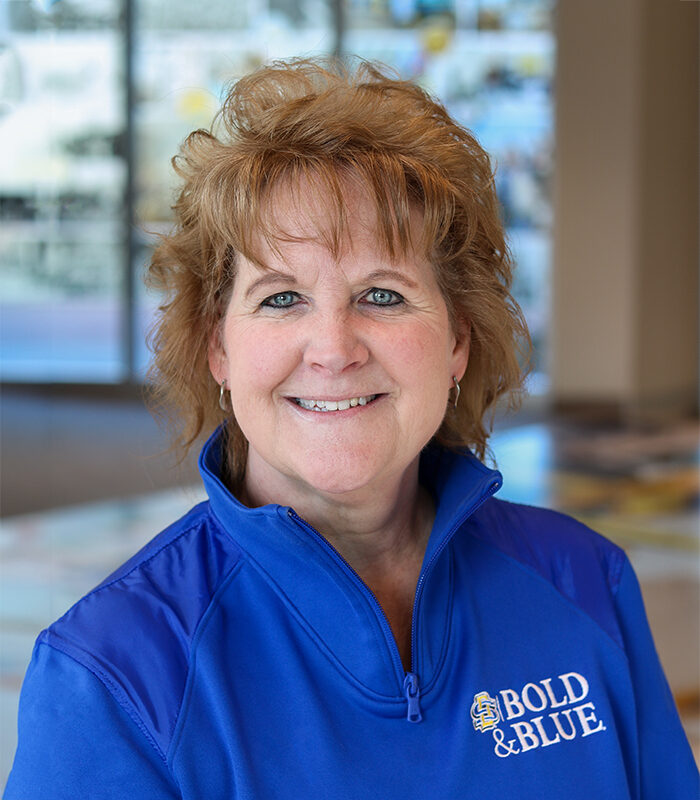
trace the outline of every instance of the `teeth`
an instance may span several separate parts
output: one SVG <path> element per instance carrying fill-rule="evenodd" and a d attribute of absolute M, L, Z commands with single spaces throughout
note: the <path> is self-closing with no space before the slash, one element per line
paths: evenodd
<path fill-rule="evenodd" d="M 368 395 L 370 396 L 355 397 L 337 401 L 311 400 L 295 398 L 295 402 L 303 408 L 311 411 L 330 412 L 340 410 L 345 410 L 359 405 L 364 406 L 373 401 L 378 395 Z"/>
<path fill-rule="evenodd" d="M 301 399 L 296 399 L 295 402 L 303 408 L 309 410 L 313 410 L 315 407 L 315 401 L 309 401 Z"/>

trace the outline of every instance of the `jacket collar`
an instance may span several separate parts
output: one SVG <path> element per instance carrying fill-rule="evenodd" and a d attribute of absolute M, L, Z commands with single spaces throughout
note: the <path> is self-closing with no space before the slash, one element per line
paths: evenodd
<path fill-rule="evenodd" d="M 459 514 L 482 489 L 492 494 L 502 486 L 502 475 L 496 470 L 490 469 L 480 462 L 469 450 L 450 451 L 432 443 L 422 452 L 420 464 L 420 481 L 433 495 L 438 513 L 435 522 L 436 528 L 452 517 Z M 199 469 L 211 499 L 210 488 L 219 499 L 225 499 L 243 512 L 254 512 L 262 509 L 250 509 L 240 503 L 223 484 L 221 477 L 223 426 L 219 426 L 205 444 L 199 456 Z M 270 510 L 278 508 L 274 504 L 263 508 Z"/>
<path fill-rule="evenodd" d="M 455 526 L 459 526 L 471 515 L 478 505 L 502 487 L 502 477 L 499 472 L 488 468 L 466 449 L 458 452 L 447 450 L 432 444 L 421 454 L 419 481 L 432 493 L 436 509 L 436 516 L 424 559 L 424 567 L 428 564 L 432 556 L 444 546 L 445 540 L 453 534 Z"/>
<path fill-rule="evenodd" d="M 225 530 L 245 552 L 268 582 L 324 647 L 329 648 L 343 673 L 363 691 L 374 696 L 393 697 L 400 693 L 403 676 L 393 641 L 385 642 L 385 647 L 377 647 L 377 642 L 387 637 L 373 605 L 356 576 L 343 566 L 312 532 L 294 520 L 290 507 L 271 504 L 253 509 L 243 506 L 221 480 L 222 436 L 219 428 L 207 442 L 200 455 L 199 467 L 213 512 Z M 417 619 L 418 636 L 416 644 L 419 668 L 425 680 L 430 681 L 440 661 L 440 654 L 446 645 L 451 593 L 449 556 L 440 557 L 451 538 L 476 507 L 501 486 L 501 474 L 487 468 L 468 452 L 457 453 L 430 446 L 421 456 L 420 481 L 432 493 L 436 506 L 436 516 L 424 559 L 419 586 L 430 585 L 421 612 Z"/>

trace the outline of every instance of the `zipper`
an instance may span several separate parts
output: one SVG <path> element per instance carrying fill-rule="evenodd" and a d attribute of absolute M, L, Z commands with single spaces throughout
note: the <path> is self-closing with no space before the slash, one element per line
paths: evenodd
<path fill-rule="evenodd" d="M 488 499 L 502 486 L 501 480 L 495 479 L 491 483 L 485 493 L 462 514 L 450 530 L 448 535 L 444 537 L 440 545 L 433 554 L 429 562 L 422 571 L 417 584 L 413 607 L 411 627 L 411 674 L 418 675 L 417 652 L 417 626 L 418 612 L 424 586 L 427 578 L 435 562 L 461 525 Z"/>
<path fill-rule="evenodd" d="M 413 607 L 411 629 L 411 671 L 405 672 L 392 630 L 388 620 L 375 595 L 345 558 L 312 526 L 289 507 L 287 515 L 303 528 L 307 530 L 340 566 L 346 569 L 356 580 L 361 590 L 373 606 L 388 645 L 398 680 L 403 676 L 402 688 L 407 704 L 407 722 L 417 723 L 422 720 L 420 705 L 420 684 L 417 666 L 417 622 L 419 605 L 426 579 L 437 559 L 460 526 L 490 497 L 501 487 L 500 480 L 493 480 L 485 493 L 460 516 L 422 571 L 417 584 Z"/>
<path fill-rule="evenodd" d="M 407 722 L 416 723 L 422 721 L 422 716 L 420 708 L 420 689 L 418 675 L 412 672 L 406 673 L 403 685 L 404 691 L 407 701 Z"/>
<path fill-rule="evenodd" d="M 345 558 L 322 535 L 291 508 L 287 512 L 289 517 L 296 521 L 299 525 L 306 529 L 332 557 L 336 562 L 350 572 L 355 578 L 364 594 L 374 606 L 386 640 L 390 645 L 390 652 L 395 668 L 397 677 L 401 680 L 405 673 L 389 622 L 375 595 Z"/>

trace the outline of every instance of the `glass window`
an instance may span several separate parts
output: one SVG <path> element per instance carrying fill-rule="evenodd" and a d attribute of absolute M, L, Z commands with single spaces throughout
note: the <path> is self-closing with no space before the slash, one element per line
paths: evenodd
<path fill-rule="evenodd" d="M 551 201 L 549 184 L 552 167 L 553 127 L 552 84 L 554 64 L 554 38 L 551 30 L 552 0 L 346 0 L 344 51 L 386 63 L 440 97 L 456 120 L 472 131 L 492 157 L 496 168 L 496 181 L 512 251 L 518 265 L 514 291 L 526 315 L 535 346 L 534 366 L 529 389 L 537 394 L 547 391 L 547 338 L 550 302 Z"/>
<path fill-rule="evenodd" d="M 279 58 L 329 53 L 335 45 L 330 5 L 324 0 L 252 0 L 235 4 L 225 0 L 207 2 L 205 10 L 189 0 L 165 4 L 155 0 L 140 0 L 136 5 L 134 45 L 134 132 L 135 196 L 138 244 L 135 250 L 134 264 L 136 293 L 136 367 L 141 375 L 147 367 L 149 354 L 144 344 L 144 333 L 149 327 L 157 298 L 143 290 L 141 277 L 155 234 L 168 230 L 172 218 L 170 208 L 175 195 L 176 180 L 170 161 L 189 131 L 209 125 L 230 82 L 273 57 Z"/>
<path fill-rule="evenodd" d="M 0 146 L 11 155 L 0 174 L 0 212 L 2 216 L 0 299 L 1 370 L 3 380 L 114 382 L 143 375 L 149 359 L 144 338 L 159 299 L 143 290 L 141 276 L 156 235 L 169 229 L 176 184 L 170 161 L 188 131 L 210 123 L 229 81 L 272 58 L 343 51 L 385 62 L 438 95 L 458 120 L 472 130 L 495 159 L 498 190 L 518 267 L 515 291 L 526 313 L 537 349 L 533 389 L 546 390 L 546 332 L 549 315 L 550 208 L 549 191 L 552 144 L 552 82 L 554 47 L 551 25 L 552 0 L 241 0 L 210 0 L 204 7 L 187 0 L 70 0 L 14 0 L 0 3 Z"/>
<path fill-rule="evenodd" d="M 124 112 L 122 69 L 123 38 L 118 0 L 64 1 L 43 12 L 40 4 L 16 0 L 0 5 L 0 147 L 6 156 L 0 176 L 0 207 L 4 223 L 0 259 L 3 265 L 0 289 L 0 327 L 2 379 L 39 380 L 113 381 L 125 377 L 122 349 L 123 266 L 123 209 L 126 166 L 123 150 Z"/>

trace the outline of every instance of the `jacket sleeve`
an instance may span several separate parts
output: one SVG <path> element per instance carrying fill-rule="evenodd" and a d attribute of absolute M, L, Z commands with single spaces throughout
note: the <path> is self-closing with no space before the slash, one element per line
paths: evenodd
<path fill-rule="evenodd" d="M 661 666 L 649 627 L 638 582 L 631 565 L 625 560 L 616 597 L 620 626 L 628 659 L 635 697 L 639 756 L 639 796 L 644 800 L 673 797 L 677 800 L 697 800 L 700 796 L 700 784 L 697 767 L 679 718 L 675 703 Z"/>
<path fill-rule="evenodd" d="M 27 672 L 20 697 L 18 748 L 4 794 L 5 800 L 32 800 L 43 797 L 58 800 L 84 797 L 96 800 L 140 800 L 174 800 L 181 797 L 163 756 L 149 740 L 137 723 L 116 701 L 98 678 L 84 666 L 46 644 L 38 644 Z"/>

